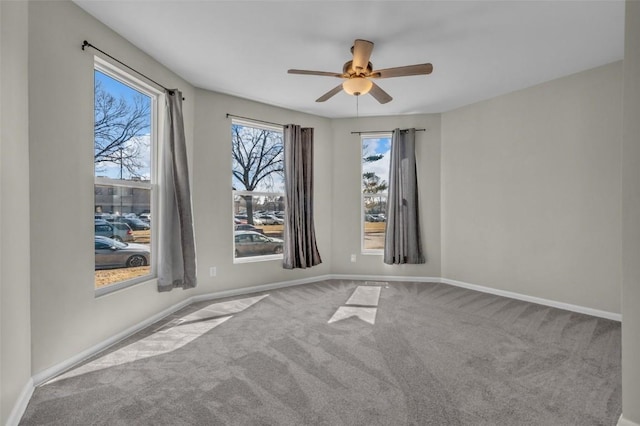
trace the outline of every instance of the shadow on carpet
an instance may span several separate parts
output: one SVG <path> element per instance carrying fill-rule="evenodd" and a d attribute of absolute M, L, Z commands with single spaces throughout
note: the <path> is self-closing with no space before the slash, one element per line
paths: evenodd
<path fill-rule="evenodd" d="M 340 316 L 332 323 L 328 322 L 364 282 L 345 280 L 332 280 L 231 299 L 193 304 L 36 389 L 20 425 L 454 425 L 615 425 L 621 412 L 620 323 L 599 318 L 441 284 L 423 283 L 381 283 L 373 325 L 355 316 Z M 370 299 L 372 291 L 359 292 Z"/>

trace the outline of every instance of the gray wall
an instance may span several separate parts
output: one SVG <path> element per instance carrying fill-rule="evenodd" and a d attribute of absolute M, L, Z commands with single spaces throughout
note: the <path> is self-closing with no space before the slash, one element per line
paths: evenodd
<path fill-rule="evenodd" d="M 28 110 L 27 51 L 28 29 L 28 13 L 27 4 L 22 2 L 0 2 L 1 53 L 0 64 L 0 255 L 0 424 L 5 424 L 22 391 L 31 378 L 31 343 L 30 322 L 29 203 Z"/>
<path fill-rule="evenodd" d="M 620 188 L 622 65 L 616 63 L 443 114 L 330 120 L 193 88 L 72 3 L 66 2 L 0 2 L 2 29 L 1 104 L 2 110 L 0 227 L 1 387 L 0 422 L 4 423 L 29 377 L 69 358 L 193 295 L 334 273 L 339 274 L 434 277 L 439 276 L 613 312 L 620 312 L 620 256 L 625 258 L 624 347 L 623 353 L 625 416 L 638 422 L 640 417 L 634 404 L 640 397 L 640 372 L 635 360 L 640 352 L 637 312 L 640 244 L 638 172 L 639 144 L 638 46 L 628 42 L 626 68 L 625 176 L 623 193 Z M 200 286 L 195 289 L 159 294 L 153 281 L 95 299 L 93 285 L 92 219 L 93 175 L 92 150 L 93 52 L 79 49 L 85 38 L 167 85 L 185 91 L 185 123 L 192 168 Z M 226 112 L 281 123 L 291 122 L 316 128 L 316 227 L 323 265 L 305 271 L 284 271 L 278 261 L 232 264 L 230 130 Z M 427 132 L 418 134 L 417 145 L 423 237 L 428 261 L 425 265 L 386 266 L 380 256 L 360 255 L 360 139 L 350 131 L 389 130 L 397 127 L 426 127 Z M 627 37 L 639 41 L 638 5 L 629 5 Z M 620 201 L 624 193 L 625 245 L 621 251 Z M 208 268 L 216 265 L 218 277 L 209 277 Z M 351 253 L 358 255 L 355 264 L 350 262 Z"/>
<path fill-rule="evenodd" d="M 192 141 L 195 92 L 193 88 L 72 3 L 62 2 L 29 2 L 29 58 L 30 136 L 31 254 L 32 375 L 69 358 L 146 319 L 192 294 L 193 290 L 158 293 L 154 280 L 97 299 L 94 294 L 93 245 L 93 201 L 94 188 L 93 151 L 93 51 L 80 49 L 81 42 L 86 39 L 137 69 L 169 87 L 179 87 L 187 98 L 184 105 L 185 127 L 188 141 Z"/>
<path fill-rule="evenodd" d="M 444 277 L 465 282 L 615 313 L 620 313 L 621 200 L 620 171 L 622 83 L 622 62 L 617 62 L 445 113 L 442 117 L 442 271 Z"/>
<path fill-rule="evenodd" d="M 622 311 L 623 316 L 622 331 L 622 374 L 623 417 L 640 425 L 640 281 L 640 122 L 640 2 L 628 0 L 626 7 L 624 78 L 624 87 L 622 189 L 622 242 L 623 258 Z"/>
<path fill-rule="evenodd" d="M 193 197 L 198 256 L 199 293 L 207 293 L 277 282 L 302 279 L 329 273 L 331 268 L 331 172 L 332 150 L 330 120 L 322 118 L 203 90 L 196 90 L 196 103 Z M 226 117 L 226 113 L 282 124 L 292 123 L 314 128 L 314 163 L 315 225 L 319 250 L 323 261 L 321 265 L 304 270 L 283 270 L 281 260 L 233 264 L 232 186 L 231 119 Z M 209 269 L 212 265 L 217 267 L 217 277 L 209 277 Z"/>
<path fill-rule="evenodd" d="M 336 274 L 380 275 L 390 276 L 440 277 L 440 114 L 405 116 L 346 119 L 333 120 L 333 203 L 332 207 L 333 227 L 332 272 Z M 422 239 L 427 261 L 421 265 L 385 265 L 382 261 L 382 255 L 361 254 L 361 193 L 362 178 L 360 165 L 362 160 L 361 139 L 359 135 L 351 135 L 352 131 L 390 130 L 409 127 L 426 128 L 425 132 L 416 132 L 416 152 L 418 173 Z M 350 259 L 351 254 L 356 254 L 356 262 L 352 263 Z"/>
<path fill-rule="evenodd" d="M 190 296 L 268 283 L 305 278 L 329 273 L 331 258 L 331 162 L 332 158 L 331 129 L 328 120 L 232 97 L 196 90 L 70 2 L 34 2 L 30 4 L 29 75 L 31 109 L 30 113 L 31 165 L 31 195 L 32 298 L 31 313 L 33 340 L 32 365 L 34 374 L 60 363 Z M 185 93 L 184 111 L 193 186 L 199 287 L 191 290 L 158 294 L 154 280 L 98 298 L 93 295 L 93 202 L 93 176 L 92 113 L 93 91 L 93 51 L 81 51 L 80 45 L 84 38 L 168 87 L 178 87 Z M 324 263 L 318 267 L 302 271 L 284 271 L 279 261 L 233 264 L 231 213 L 232 209 L 230 120 L 225 117 L 227 112 L 281 123 L 292 122 L 316 128 L 316 205 L 318 241 Z M 217 266 L 217 277 L 209 277 L 210 266 Z M 51 224 L 70 224 L 71 228 Z"/>

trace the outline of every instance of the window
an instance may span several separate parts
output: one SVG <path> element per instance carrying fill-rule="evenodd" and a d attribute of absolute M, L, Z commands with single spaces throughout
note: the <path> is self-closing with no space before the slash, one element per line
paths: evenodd
<path fill-rule="evenodd" d="M 96 294 L 104 294 L 154 277 L 152 227 L 147 215 L 144 220 L 138 215 L 155 210 L 155 157 L 157 133 L 157 104 L 160 93 L 140 81 L 105 62 L 96 58 L 94 73 L 94 146 L 95 282 Z"/>
<path fill-rule="evenodd" d="M 250 122 L 233 120 L 231 128 L 232 138 L 232 180 L 233 190 L 234 262 L 240 262 L 276 259 L 282 259 L 284 222 L 284 180 L 283 157 L 283 128 L 260 125 Z"/>
<path fill-rule="evenodd" d="M 386 218 L 385 214 L 387 199 L 391 138 L 390 134 L 382 135 L 361 135 L 362 147 L 362 253 L 377 254 L 382 253 L 384 246 L 384 237 L 386 225 Z"/>

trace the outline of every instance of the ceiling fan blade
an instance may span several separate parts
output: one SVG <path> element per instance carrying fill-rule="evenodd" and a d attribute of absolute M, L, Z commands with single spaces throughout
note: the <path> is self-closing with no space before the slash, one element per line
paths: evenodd
<path fill-rule="evenodd" d="M 393 99 L 389 94 L 379 87 L 379 86 L 372 82 L 372 87 L 369 92 L 380 104 L 385 104 L 389 102 Z"/>
<path fill-rule="evenodd" d="M 342 90 L 342 84 L 340 84 L 326 93 L 316 100 L 316 102 L 323 102 L 329 99 L 338 93 Z"/>
<path fill-rule="evenodd" d="M 288 72 L 290 74 L 310 75 L 323 76 L 329 76 L 342 78 L 344 74 L 342 74 L 331 72 L 315 71 L 307 70 L 289 69 Z"/>
<path fill-rule="evenodd" d="M 369 41 L 360 39 L 356 39 L 352 48 L 353 58 L 352 65 L 353 69 L 357 74 L 361 74 L 367 71 L 368 66 L 370 58 L 374 45 L 374 43 Z"/>
<path fill-rule="evenodd" d="M 377 70 L 372 71 L 370 75 L 371 78 L 385 78 L 398 77 L 418 75 L 429 75 L 433 70 L 433 66 L 429 63 L 421 64 L 399 67 Z"/>

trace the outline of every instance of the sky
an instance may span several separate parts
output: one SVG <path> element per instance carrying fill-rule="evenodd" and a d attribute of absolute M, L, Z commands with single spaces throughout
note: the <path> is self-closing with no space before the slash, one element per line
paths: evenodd
<path fill-rule="evenodd" d="M 365 157 L 377 154 L 382 154 L 383 156 L 380 160 L 362 164 L 363 173 L 372 172 L 388 183 L 389 167 L 389 156 L 391 144 L 391 137 L 382 137 L 378 138 L 364 138 L 362 156 Z M 104 89 L 117 98 L 123 97 L 127 100 L 131 100 L 135 96 L 141 94 L 138 91 L 96 70 L 95 73 L 95 79 L 101 82 Z M 138 144 L 144 165 L 138 173 L 146 178 L 150 177 L 150 167 L 151 151 L 150 136 L 148 132 L 145 134 L 131 139 L 129 144 Z M 119 178 L 120 174 L 120 166 L 117 162 L 109 165 L 104 162 L 100 170 L 96 171 L 96 175 L 105 176 L 112 178 Z M 257 188 L 258 191 L 282 191 L 284 185 L 281 177 L 274 174 L 274 179 L 273 186 L 264 184 Z M 234 179 L 234 184 L 238 187 L 242 186 Z M 126 170 L 123 177 L 127 178 Z"/>
<path fill-rule="evenodd" d="M 150 134 L 131 138 L 129 143 L 125 143 L 125 151 L 127 145 L 132 144 L 137 145 L 140 153 L 141 162 L 144 166 L 138 171 L 141 178 L 146 180 L 150 180 L 151 160 L 151 153 Z M 120 179 L 120 167 L 119 163 L 101 163 L 100 169 L 96 171 L 96 176 L 102 176 L 116 179 Z M 123 172 L 123 178 L 127 180 L 130 176 L 126 169 Z"/>
<path fill-rule="evenodd" d="M 127 85 L 97 70 L 94 73 L 95 80 L 101 82 L 104 89 L 117 99 L 123 98 L 128 101 L 132 102 L 133 97 L 141 95 L 150 100 L 148 96 L 139 92 Z M 125 147 L 137 145 L 140 152 L 140 156 L 143 166 L 137 173 L 145 179 L 150 179 L 151 158 L 150 129 L 150 121 L 149 126 L 142 134 L 131 139 L 125 144 Z M 96 176 L 104 176 L 115 179 L 120 177 L 120 167 L 119 163 L 102 163 L 99 170 L 96 170 Z M 123 176 L 126 180 L 130 176 L 125 169 Z"/>
<path fill-rule="evenodd" d="M 125 84 L 95 69 L 94 78 L 102 83 L 103 88 L 104 88 L 114 96 L 117 98 L 123 96 L 127 99 L 131 99 L 133 96 L 142 94 L 143 96 L 147 96 Z"/>
<path fill-rule="evenodd" d="M 389 183 L 389 168 L 391 141 L 391 137 L 386 137 L 382 138 L 367 138 L 363 140 L 363 149 L 362 154 L 363 158 L 376 154 L 382 154 L 383 156 L 380 160 L 367 163 L 363 163 L 362 168 L 363 173 L 373 172 L 383 180 Z"/>

